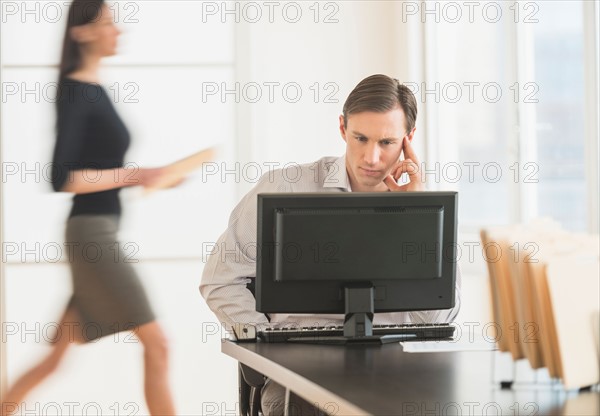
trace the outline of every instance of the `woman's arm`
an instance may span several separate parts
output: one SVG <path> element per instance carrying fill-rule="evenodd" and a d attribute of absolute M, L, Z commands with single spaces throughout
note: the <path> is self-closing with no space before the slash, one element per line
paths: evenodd
<path fill-rule="evenodd" d="M 163 175 L 163 168 L 143 168 L 133 167 L 133 168 L 95 169 L 70 170 L 66 179 L 59 191 L 80 194 L 99 192 L 124 187 L 142 185 L 140 186 L 149 187 L 158 182 Z"/>

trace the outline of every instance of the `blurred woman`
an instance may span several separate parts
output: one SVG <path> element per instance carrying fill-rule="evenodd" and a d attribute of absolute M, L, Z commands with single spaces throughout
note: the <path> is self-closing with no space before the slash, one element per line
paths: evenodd
<path fill-rule="evenodd" d="M 145 292 L 133 268 L 125 261 L 126 257 L 117 240 L 117 234 L 121 210 L 119 191 L 122 187 L 136 185 L 152 188 L 154 184 L 165 180 L 165 169 L 124 169 L 124 155 L 130 143 L 128 131 L 115 110 L 105 89 L 99 85 L 98 71 L 101 59 L 115 54 L 119 33 L 110 10 L 103 0 L 74 0 L 70 6 L 60 68 L 57 108 L 57 136 L 53 160 L 53 186 L 56 191 L 70 192 L 75 194 L 66 229 L 66 240 L 74 250 L 69 256 L 73 285 L 73 294 L 63 316 L 55 338 L 52 352 L 40 363 L 18 379 L 4 398 L 0 412 L 11 414 L 30 391 L 56 369 L 69 346 L 75 342 L 88 342 L 125 330 L 133 331 L 144 347 L 144 388 L 147 405 L 151 415 L 176 415 L 168 383 L 168 357 L 166 339 L 156 319 Z"/>

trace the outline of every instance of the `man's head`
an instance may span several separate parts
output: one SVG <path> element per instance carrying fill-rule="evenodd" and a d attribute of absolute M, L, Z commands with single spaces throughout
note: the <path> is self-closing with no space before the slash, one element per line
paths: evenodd
<path fill-rule="evenodd" d="M 416 128 L 417 106 L 414 94 L 397 80 L 384 75 L 373 75 L 361 81 L 348 96 L 339 119 L 341 136 L 346 143 L 346 167 L 353 191 L 384 191 L 388 189 L 383 180 L 398 162 L 403 149 L 404 136 L 412 141 Z"/>

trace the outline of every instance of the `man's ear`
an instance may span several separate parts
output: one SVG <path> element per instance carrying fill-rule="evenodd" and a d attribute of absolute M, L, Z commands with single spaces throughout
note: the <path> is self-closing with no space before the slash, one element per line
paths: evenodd
<path fill-rule="evenodd" d="M 95 35 L 91 29 L 90 25 L 78 25 L 80 26 L 75 26 L 70 29 L 70 37 L 78 43 L 84 43 L 92 41 L 95 39 Z"/>
<path fill-rule="evenodd" d="M 339 127 L 341 135 L 344 141 L 346 142 L 346 129 L 344 125 L 344 117 L 345 116 L 341 115 L 339 117 Z"/>
<path fill-rule="evenodd" d="M 412 141 L 414 137 L 414 135 L 416 131 L 416 127 L 414 127 L 408 135 L 408 139 L 412 144 Z"/>

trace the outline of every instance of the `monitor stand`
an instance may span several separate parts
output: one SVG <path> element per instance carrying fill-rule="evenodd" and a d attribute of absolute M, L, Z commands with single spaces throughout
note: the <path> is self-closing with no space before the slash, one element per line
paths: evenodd
<path fill-rule="evenodd" d="M 349 284 L 344 287 L 345 311 L 344 332 L 344 336 L 324 336 L 293 338 L 287 341 L 290 342 L 316 344 L 331 344 L 336 345 L 359 344 L 382 344 L 405 341 L 417 336 L 413 334 L 383 335 L 373 335 L 374 297 L 375 288 L 369 283 L 357 284 Z"/>

